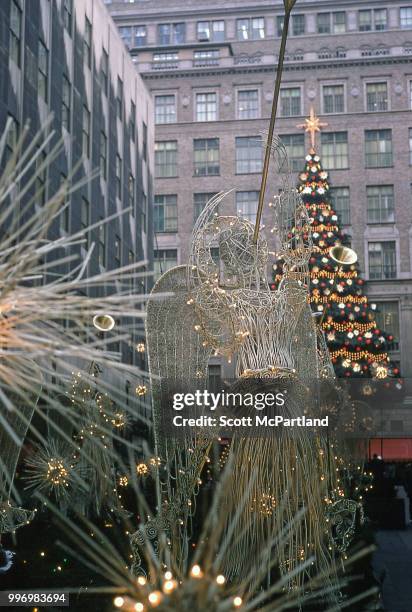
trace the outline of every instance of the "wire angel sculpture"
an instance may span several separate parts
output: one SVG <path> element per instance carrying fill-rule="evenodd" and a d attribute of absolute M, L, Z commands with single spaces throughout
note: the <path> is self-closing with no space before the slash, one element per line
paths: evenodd
<path fill-rule="evenodd" d="M 55 438 L 68 444 L 74 452 L 78 446 L 70 431 L 76 428 L 76 412 L 68 401 L 63 402 L 64 384 L 69 383 L 74 365 L 96 363 L 115 371 L 133 373 L 133 367 L 120 363 L 119 356 L 107 349 L 107 338 L 99 337 L 92 323 L 94 317 L 109 313 L 117 325 L 110 338 L 112 342 L 130 339 L 130 325 L 123 322 L 142 318 L 144 312 L 135 305 L 145 298 L 117 289 L 138 275 L 140 263 L 88 277 L 87 273 L 93 245 L 84 259 L 80 260 L 79 245 L 85 244 L 86 236 L 97 224 L 77 233 L 55 239 L 49 238 L 51 225 L 62 213 L 72 192 L 91 179 L 86 178 L 70 187 L 71 176 L 42 206 L 36 205 L 45 187 L 38 188 L 38 176 L 45 171 L 61 152 L 62 145 L 50 128 L 51 118 L 29 142 L 27 126 L 6 159 L 7 144 L 10 140 L 11 120 L 7 123 L 0 140 L 0 159 L 5 162 L 0 178 L 0 512 L 4 511 L 9 526 L 21 524 L 20 495 L 14 484 L 14 477 L 22 446 L 29 431 L 36 443 L 46 446 L 48 441 Z M 113 383 L 108 381 L 105 388 L 113 391 Z M 32 423 L 35 414 L 38 426 Z"/>
<path fill-rule="evenodd" d="M 308 301 L 308 260 L 312 249 L 309 216 L 286 171 L 283 190 L 274 205 L 281 256 L 285 262 L 284 279 L 277 291 L 271 292 L 266 275 L 268 248 L 262 234 L 253 242 L 254 227 L 248 220 L 237 217 L 218 216 L 215 211 L 224 194 L 219 194 L 206 205 L 194 228 L 188 265 L 170 269 L 156 284 L 148 305 L 147 334 L 157 448 L 157 452 L 174 466 L 173 479 L 159 484 L 159 502 L 169 508 L 173 499 L 184 500 L 174 516 L 183 526 L 187 517 L 187 501 L 195 493 L 194 478 L 189 482 L 179 475 L 189 472 L 192 448 L 199 448 L 197 439 L 179 445 L 160 436 L 161 396 L 167 386 L 185 385 L 192 379 L 197 386 L 205 381 L 208 359 L 212 353 L 236 359 L 237 387 L 249 378 L 276 383 L 288 380 L 292 391 L 288 398 L 289 417 L 299 416 L 312 410 L 314 385 L 318 379 L 320 366 L 317 348 L 317 333 Z M 255 470 L 257 474 L 252 487 L 250 500 L 238 521 L 239 536 L 228 550 L 226 561 L 226 574 L 242 575 L 248 557 L 263 549 L 267 535 L 267 515 L 258 511 L 269 499 L 279 533 L 304 504 L 307 512 L 289 547 L 278 551 L 281 571 L 288 573 L 311 554 L 315 554 L 318 571 L 334 566 L 327 512 L 331 492 L 336 486 L 335 470 L 330 470 L 326 441 L 308 435 L 303 430 L 292 436 L 284 434 L 276 437 L 246 438 L 235 436 L 232 441 L 234 478 L 230 493 L 231 499 L 240 500 Z M 283 145 L 277 140 L 273 148 L 275 159 L 284 171 L 288 159 Z M 289 502 L 281 511 L 276 505 L 287 490 Z M 206 437 L 200 450 L 206 455 L 210 440 Z"/>

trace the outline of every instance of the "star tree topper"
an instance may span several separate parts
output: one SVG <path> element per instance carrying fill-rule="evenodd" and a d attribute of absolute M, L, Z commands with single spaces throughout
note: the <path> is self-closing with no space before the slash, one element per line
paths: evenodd
<path fill-rule="evenodd" d="M 313 107 L 311 107 L 310 112 L 309 118 L 305 118 L 305 123 L 297 125 L 296 127 L 301 129 L 305 129 L 305 132 L 310 132 L 311 144 L 311 153 L 315 151 L 315 139 L 316 133 L 321 131 L 321 128 L 329 126 L 328 124 L 320 121 L 319 117 L 317 117 Z"/>

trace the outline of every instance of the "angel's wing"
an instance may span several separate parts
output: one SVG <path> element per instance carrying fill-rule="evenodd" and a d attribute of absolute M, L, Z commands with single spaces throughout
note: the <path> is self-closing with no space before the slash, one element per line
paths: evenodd
<path fill-rule="evenodd" d="M 161 399 L 180 384 L 186 389 L 191 382 L 196 382 L 199 388 L 206 386 L 207 367 L 211 352 L 211 348 L 202 346 L 202 340 L 195 328 L 197 324 L 195 309 L 188 303 L 190 299 L 187 287 L 187 266 L 182 265 L 171 269 L 164 274 L 154 286 L 147 307 L 146 333 L 152 394 L 153 419 L 157 452 L 164 457 L 166 441 L 159 436 L 161 413 Z"/>

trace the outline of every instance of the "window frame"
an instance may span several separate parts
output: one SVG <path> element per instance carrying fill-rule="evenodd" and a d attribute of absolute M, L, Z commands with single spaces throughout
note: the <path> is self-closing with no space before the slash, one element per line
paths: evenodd
<path fill-rule="evenodd" d="M 336 213 L 338 217 L 338 222 L 343 226 L 351 226 L 351 218 L 350 195 L 350 187 L 345 185 L 342 186 L 335 186 L 331 187 L 329 191 L 332 207 Z M 334 192 L 338 192 L 340 190 L 347 190 L 347 194 L 339 194 L 337 197 L 339 200 L 347 202 L 347 206 L 341 207 L 336 206 L 337 201 L 336 196 L 333 196 Z"/>
<path fill-rule="evenodd" d="M 40 37 L 38 40 L 38 57 L 37 92 L 47 104 L 49 98 L 49 94 L 48 90 L 49 86 L 49 50 L 43 40 Z M 44 66 L 42 66 L 41 57 L 45 58 L 45 62 Z"/>
<path fill-rule="evenodd" d="M 364 130 L 364 135 L 365 163 L 365 168 L 378 168 L 393 167 L 393 147 L 392 128 L 383 128 L 381 129 Z M 368 152 L 367 149 L 368 147 L 367 142 L 390 142 L 390 151 L 386 151 Z M 367 134 L 375 133 L 379 134 L 381 132 L 386 132 L 390 134 L 390 140 L 383 140 L 379 139 L 373 140 L 372 139 L 368 140 Z M 380 158 L 384 155 L 388 155 L 388 161 L 390 155 L 390 163 L 384 163 L 386 164 L 379 163 Z M 376 156 L 376 165 L 370 163 L 370 159 L 372 156 Z"/>
<path fill-rule="evenodd" d="M 235 174 L 252 174 L 261 173 L 263 166 L 263 145 L 261 136 L 242 136 L 235 136 Z M 255 158 L 250 155 L 244 158 L 239 155 L 241 150 L 253 151 L 254 149 L 258 149 L 257 142 L 260 142 L 260 161 L 257 156 Z M 240 146 L 240 142 L 247 142 L 247 146 Z M 247 170 L 241 169 L 244 164 L 247 165 Z M 259 160 L 261 164 L 257 164 Z M 250 146 L 254 144 L 256 146 Z"/>
<path fill-rule="evenodd" d="M 396 240 L 371 240 L 367 242 L 368 265 L 368 280 L 392 280 L 398 278 L 398 257 Z M 372 252 L 370 248 L 373 245 L 381 245 L 381 260 L 379 265 L 375 265 L 372 267 L 381 269 L 382 274 L 378 276 L 374 272 L 372 275 L 371 258 L 371 254 Z M 394 263 L 385 263 L 384 257 L 385 253 L 384 247 L 391 244 L 395 245 L 392 251 L 386 253 L 390 262 L 392 254 Z M 389 274 L 385 274 L 385 266 L 389 267 Z"/>
<path fill-rule="evenodd" d="M 218 121 L 219 117 L 219 96 L 217 91 L 199 91 L 195 92 L 194 117 L 194 121 L 201 123 L 206 123 Z M 206 96 L 206 100 L 203 102 L 205 109 L 204 111 L 199 111 L 199 96 Z M 214 96 L 214 110 L 209 108 L 210 103 L 207 98 L 210 96 Z M 199 118 L 202 114 L 206 118 Z"/>
<path fill-rule="evenodd" d="M 158 93 L 154 95 L 154 101 L 155 121 L 155 125 L 161 125 L 173 123 L 177 123 L 177 97 L 176 93 Z M 169 98 L 173 98 L 173 110 L 175 111 L 170 116 L 173 116 L 173 120 L 160 121 L 158 120 L 160 116 L 158 113 L 159 108 L 157 102 L 158 98 Z M 170 115 L 164 112 L 162 116 L 167 117 Z M 166 106 L 172 106 L 172 105 L 164 105 L 163 108 L 166 108 Z"/>
<path fill-rule="evenodd" d="M 372 113 L 385 112 L 390 111 L 390 90 L 387 79 L 380 79 L 369 79 L 364 82 L 364 104 L 365 112 Z M 375 85 L 383 85 L 383 83 L 386 87 L 386 108 L 381 108 L 373 109 L 369 107 L 369 98 L 368 87 Z M 375 91 L 375 97 L 377 95 Z"/>
<path fill-rule="evenodd" d="M 178 177 L 178 143 L 177 139 L 172 139 L 170 140 L 156 140 L 154 149 L 155 165 L 155 178 L 174 178 Z M 168 161 L 168 152 L 174 155 L 174 163 Z M 168 149 L 166 145 L 175 143 L 175 148 Z M 163 149 L 158 148 L 158 145 L 164 145 Z M 170 168 L 169 172 L 164 170 Z M 162 169 L 161 173 L 158 171 Z M 160 160 L 159 158 L 164 158 Z"/>
<path fill-rule="evenodd" d="M 301 117 L 303 114 L 303 106 L 302 85 L 285 85 L 280 88 L 279 101 L 279 117 L 284 118 L 297 117 Z M 299 113 L 288 112 L 290 113 L 284 113 L 282 93 L 286 91 L 291 91 L 293 90 L 299 91 Z M 292 111 L 292 104 L 293 96 L 289 97 L 290 111 Z"/>
<path fill-rule="evenodd" d="M 366 185 L 366 207 L 367 225 L 395 224 L 395 192 L 393 184 L 384 185 L 380 184 L 378 185 Z M 389 199 L 389 205 L 385 208 L 383 204 L 385 195 Z M 373 207 L 372 206 L 372 200 L 373 198 L 378 201 L 378 205 Z M 390 188 L 391 193 L 387 194 L 382 193 L 385 188 Z M 371 190 L 376 190 L 378 193 L 373 194 Z"/>
<path fill-rule="evenodd" d="M 261 101 L 260 88 L 256 86 L 248 86 L 244 87 L 240 87 L 236 88 L 236 118 L 239 120 L 261 119 Z M 241 116 L 241 112 L 239 106 L 239 94 L 243 93 L 246 92 L 257 92 L 256 109 L 256 116 L 250 117 Z"/>
<path fill-rule="evenodd" d="M 193 139 L 193 177 L 216 176 L 220 176 L 220 139 L 218 138 L 197 138 Z M 205 152 L 205 160 L 196 160 L 196 152 L 203 151 Z M 217 150 L 217 161 L 209 158 L 209 152 Z M 206 143 L 204 148 L 196 148 L 197 144 L 202 142 Z M 206 169 L 204 173 L 198 171 L 202 168 Z M 217 147 L 211 145 L 210 143 L 217 143 Z"/>
<path fill-rule="evenodd" d="M 61 112 L 61 116 L 62 126 L 67 132 L 71 133 L 71 106 L 72 88 L 70 80 L 68 76 L 63 72 L 62 79 L 62 93 Z"/>
<path fill-rule="evenodd" d="M 177 194 L 155 194 L 153 205 L 153 226 L 155 234 L 166 234 L 164 233 L 174 234 L 178 234 L 178 198 Z M 160 211 L 162 211 L 161 227 L 159 227 L 160 219 Z"/>
<path fill-rule="evenodd" d="M 86 104 L 83 104 L 82 111 L 82 155 L 88 159 L 90 159 L 91 155 L 91 114 L 89 109 Z"/>
<path fill-rule="evenodd" d="M 9 28 L 9 56 L 20 69 L 21 67 L 22 33 L 22 10 L 20 5 L 15 0 L 11 0 L 10 5 Z M 14 27 L 13 20 L 13 11 L 15 11 L 15 16 L 17 16 L 17 32 Z"/>
<path fill-rule="evenodd" d="M 85 14 L 85 25 L 83 43 L 83 49 L 84 59 L 87 65 L 91 70 L 92 56 L 92 23 Z"/>
<path fill-rule="evenodd" d="M 321 152 L 321 156 L 323 160 L 323 165 L 325 169 L 330 170 L 345 170 L 349 169 L 349 138 L 347 130 L 335 130 L 337 131 L 325 132 L 321 132 L 321 141 L 320 146 Z M 332 159 L 332 157 L 324 152 L 323 147 L 329 145 L 333 145 L 333 164 L 329 166 L 327 160 Z M 337 150 L 337 145 L 344 144 L 346 145 L 346 155 L 338 155 Z M 346 142 L 337 142 L 336 137 L 339 134 L 346 134 Z M 333 142 L 322 142 L 322 139 L 326 139 L 326 136 L 331 136 L 329 135 L 334 135 Z M 340 165 L 336 163 L 338 159 L 346 160 L 346 165 Z"/>
<path fill-rule="evenodd" d="M 327 115 L 337 115 L 346 113 L 346 83 L 338 81 L 327 82 L 321 83 L 321 96 L 322 114 Z M 329 87 L 342 87 L 343 92 L 342 93 L 343 108 L 342 111 L 336 111 L 336 94 L 334 94 L 334 100 L 333 104 L 334 108 L 332 111 L 327 111 L 325 103 L 325 88 Z"/>

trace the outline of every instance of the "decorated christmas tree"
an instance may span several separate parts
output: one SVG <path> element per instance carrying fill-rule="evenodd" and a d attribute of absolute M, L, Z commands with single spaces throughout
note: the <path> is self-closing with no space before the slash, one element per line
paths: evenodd
<path fill-rule="evenodd" d="M 357 262 L 347 266 L 340 265 L 331 257 L 330 248 L 338 245 L 349 246 L 349 236 L 345 235 L 340 228 L 338 215 L 334 209 L 331 200 L 328 172 L 323 169 L 320 157 L 315 150 L 315 134 L 324 126 L 315 115 L 312 108 L 310 116 L 302 126 L 311 134 L 312 146 L 306 160 L 304 169 L 299 176 L 298 190 L 309 212 L 312 222 L 313 252 L 310 259 L 310 300 L 313 311 L 319 314 L 337 377 L 350 377 L 386 379 L 385 386 L 400 385 L 398 367 L 390 361 L 388 354 L 388 344 L 394 339 L 378 327 L 376 321 L 376 304 L 370 303 L 364 292 L 365 282 L 360 276 Z M 275 289 L 281 279 L 283 262 L 279 259 L 274 266 L 274 282 L 272 286 Z M 292 238 L 294 228 L 290 228 Z"/>

